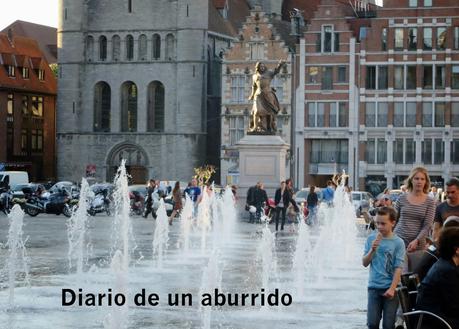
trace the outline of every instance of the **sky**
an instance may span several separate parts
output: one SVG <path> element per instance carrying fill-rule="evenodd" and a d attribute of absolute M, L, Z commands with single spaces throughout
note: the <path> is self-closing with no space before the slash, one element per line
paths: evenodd
<path fill-rule="evenodd" d="M 0 17 L 0 31 L 17 20 L 21 20 L 40 24 L 55 27 L 57 28 L 58 6 L 58 0 L 1 0 L 2 6 Z"/>
<path fill-rule="evenodd" d="M 58 4 L 58 0 L 2 0 L 2 13 L 0 16 L 0 31 L 16 20 L 22 20 L 49 26 L 57 27 L 57 20 L 58 12 L 57 8 Z M 383 0 L 377 0 L 380 4 Z M 5 15 L 5 13 L 9 13 L 9 15 Z"/>

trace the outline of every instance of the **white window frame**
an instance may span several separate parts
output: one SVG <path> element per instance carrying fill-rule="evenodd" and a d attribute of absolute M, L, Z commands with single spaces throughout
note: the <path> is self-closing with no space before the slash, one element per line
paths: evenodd
<path fill-rule="evenodd" d="M 335 32 L 334 25 L 332 24 L 325 24 L 321 26 L 321 53 L 332 53 L 336 52 L 335 45 Z M 325 42 L 325 28 L 327 27 L 331 27 L 331 45 L 330 52 L 324 50 Z"/>
<path fill-rule="evenodd" d="M 246 96 L 247 76 L 243 74 L 239 74 L 235 75 L 231 75 L 230 78 L 230 103 L 236 104 L 247 103 Z M 233 90 L 234 92 L 235 90 L 236 98 L 232 97 L 234 96 Z"/>
<path fill-rule="evenodd" d="M 249 44 L 250 50 L 250 59 L 253 60 L 261 60 L 265 58 L 264 53 L 265 48 L 265 44 L 262 42 L 252 42 Z"/>
<path fill-rule="evenodd" d="M 244 137 L 245 125 L 244 120 L 244 116 L 240 115 L 241 116 L 231 116 L 229 117 L 228 128 L 228 133 L 229 145 L 233 146 L 234 145 L 242 138 Z"/>

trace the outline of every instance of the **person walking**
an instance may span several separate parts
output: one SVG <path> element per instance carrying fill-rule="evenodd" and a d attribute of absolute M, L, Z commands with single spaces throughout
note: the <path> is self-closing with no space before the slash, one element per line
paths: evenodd
<path fill-rule="evenodd" d="M 176 180 L 174 187 L 172 191 L 172 197 L 174 205 L 173 210 L 169 219 L 169 225 L 172 225 L 172 222 L 176 215 L 178 213 L 181 211 L 183 206 L 182 201 L 182 194 L 180 188 L 180 182 Z"/>
<path fill-rule="evenodd" d="M 184 192 L 185 194 L 189 194 L 188 195 L 193 202 L 194 203 L 196 203 L 201 193 L 201 188 L 197 186 L 197 180 L 196 178 L 192 178 L 191 183 L 191 185 L 186 188 Z"/>
<path fill-rule="evenodd" d="M 334 188 L 333 182 L 330 180 L 327 181 L 327 186 L 323 191 L 323 199 L 329 207 L 333 206 L 334 192 L 335 191 Z"/>
<path fill-rule="evenodd" d="M 362 259 L 362 263 L 364 267 L 370 267 L 368 286 L 367 325 L 369 329 L 379 329 L 379 324 L 382 317 L 383 323 L 383 329 L 393 329 L 395 325 L 397 309 L 399 304 L 396 293 L 396 287 L 400 281 L 405 255 L 405 246 L 403 240 L 394 233 L 393 229 L 396 223 L 397 212 L 391 207 L 380 207 L 378 211 L 375 219 L 377 231 L 373 233 L 367 238 L 364 249 L 364 255 Z"/>
<path fill-rule="evenodd" d="M 281 227 L 281 230 L 285 229 L 284 228 L 286 214 L 286 210 L 288 205 L 284 204 L 284 196 L 286 193 L 286 185 L 285 181 L 282 181 L 281 184 L 280 188 L 277 189 L 275 193 L 275 199 L 274 197 L 275 205 L 275 217 L 276 231 L 278 231 L 279 218 L 282 213 Z"/>
<path fill-rule="evenodd" d="M 459 178 L 453 177 L 446 182 L 446 191 L 447 199 L 436 207 L 436 210 L 434 220 L 434 224 L 433 235 L 434 241 L 438 241 L 439 235 L 444 222 L 449 216 L 459 216 Z"/>
<path fill-rule="evenodd" d="M 155 194 L 156 184 L 154 179 L 150 179 L 147 186 L 147 190 L 145 206 L 145 211 L 143 217 L 145 218 L 149 217 L 148 216 L 150 212 L 155 220 L 157 216 L 155 211 L 153 207 L 154 202 L 153 197 L 154 192 Z"/>
<path fill-rule="evenodd" d="M 407 193 L 401 194 L 394 207 L 398 213 L 399 219 L 394 231 L 404 242 L 408 253 L 420 250 L 424 250 L 426 245 L 426 239 L 432 227 L 435 211 L 435 201 L 427 195 L 430 187 L 430 179 L 426 169 L 422 167 L 416 167 L 411 172 L 407 180 Z"/>
<path fill-rule="evenodd" d="M 268 204 L 268 199 L 266 191 L 265 192 L 263 183 L 259 182 L 256 189 L 255 189 L 253 198 L 254 205 L 256 209 L 256 220 L 258 223 L 261 222 L 261 216 L 264 208 L 264 204 Z"/>
<path fill-rule="evenodd" d="M 253 223 L 255 220 L 255 212 L 257 211 L 253 212 L 251 211 L 251 207 L 253 207 L 256 209 L 255 207 L 254 196 L 255 191 L 261 183 L 259 182 L 257 182 L 255 186 L 252 186 L 247 190 L 246 203 L 245 209 L 249 212 L 249 223 Z"/>
<path fill-rule="evenodd" d="M 311 185 L 310 188 L 307 198 L 308 218 L 308 224 L 311 225 L 315 225 L 316 223 L 317 209 L 319 201 L 318 198 L 317 193 L 315 193 L 315 186 Z"/>

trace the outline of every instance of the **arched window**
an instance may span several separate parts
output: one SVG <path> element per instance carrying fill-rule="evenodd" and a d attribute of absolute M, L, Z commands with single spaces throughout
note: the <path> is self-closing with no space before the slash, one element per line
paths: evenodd
<path fill-rule="evenodd" d="M 147 39 L 146 35 L 142 34 L 143 35 L 140 35 L 138 42 L 138 59 L 141 60 L 146 60 L 147 56 Z"/>
<path fill-rule="evenodd" d="M 101 81 L 96 84 L 94 88 L 94 132 L 110 132 L 111 100 L 111 89 L 109 85 L 105 82 Z"/>
<path fill-rule="evenodd" d="M 94 57 L 94 38 L 91 36 L 87 36 L 86 41 L 86 58 L 88 62 L 89 62 L 93 61 Z"/>
<path fill-rule="evenodd" d="M 107 38 L 104 36 L 100 36 L 99 39 L 99 58 L 101 61 L 105 61 L 107 58 Z"/>
<path fill-rule="evenodd" d="M 161 38 L 159 34 L 154 34 L 153 36 L 152 45 L 153 43 L 152 53 L 153 59 L 160 59 L 161 53 Z"/>
<path fill-rule="evenodd" d="M 132 81 L 127 81 L 122 84 L 121 89 L 121 132 L 133 132 L 137 131 L 137 87 Z"/>
<path fill-rule="evenodd" d="M 112 57 L 114 61 L 119 61 L 120 59 L 120 47 L 121 41 L 119 36 L 118 35 L 114 35 L 112 38 L 112 51 L 113 55 Z"/>
<path fill-rule="evenodd" d="M 148 119 L 147 131 L 164 131 L 165 111 L 165 100 L 164 85 L 158 81 L 154 81 L 149 84 L 148 89 L 148 104 L 147 121 Z"/>
<path fill-rule="evenodd" d="M 125 40 L 126 46 L 126 59 L 129 60 L 133 60 L 134 58 L 134 39 L 132 35 L 127 35 Z"/>
<path fill-rule="evenodd" d="M 174 60 L 175 58 L 175 40 L 173 35 L 172 34 L 168 34 L 166 37 L 166 52 L 165 54 L 166 60 Z"/>

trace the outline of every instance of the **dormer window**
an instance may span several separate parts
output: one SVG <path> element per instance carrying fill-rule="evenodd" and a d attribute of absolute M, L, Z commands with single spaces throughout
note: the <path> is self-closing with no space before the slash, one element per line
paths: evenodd
<path fill-rule="evenodd" d="M 29 69 L 30 68 L 24 67 L 22 69 L 22 75 L 23 79 L 29 79 Z"/>
<path fill-rule="evenodd" d="M 7 72 L 9 77 L 15 77 L 15 67 L 11 65 L 7 65 Z"/>
<path fill-rule="evenodd" d="M 334 26 L 332 25 L 323 25 L 320 37 L 321 35 L 321 52 L 324 53 L 338 52 L 339 50 L 340 39 L 339 38 L 339 33 L 334 32 Z"/>
<path fill-rule="evenodd" d="M 39 80 L 42 81 L 45 79 L 45 73 L 43 69 L 38 69 L 37 71 L 37 75 Z"/>

